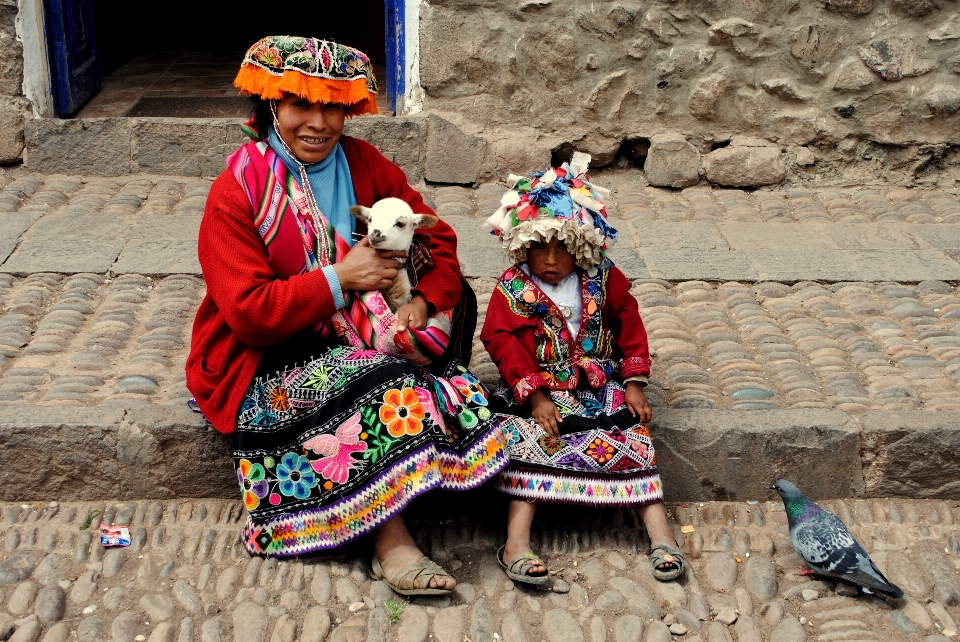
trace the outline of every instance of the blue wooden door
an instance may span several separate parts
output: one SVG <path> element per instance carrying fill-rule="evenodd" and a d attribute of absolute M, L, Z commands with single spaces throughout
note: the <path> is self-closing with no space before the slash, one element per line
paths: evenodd
<path fill-rule="evenodd" d="M 52 78 L 52 90 L 56 116 L 74 113 L 101 88 L 102 80 L 101 66 L 97 53 L 92 0 L 46 0 L 46 27 Z"/>
<path fill-rule="evenodd" d="M 386 75 L 388 106 L 389 110 L 396 110 L 396 104 L 398 97 L 403 96 L 405 89 L 405 35 L 404 31 L 405 9 L 405 0 L 385 0 Z"/>

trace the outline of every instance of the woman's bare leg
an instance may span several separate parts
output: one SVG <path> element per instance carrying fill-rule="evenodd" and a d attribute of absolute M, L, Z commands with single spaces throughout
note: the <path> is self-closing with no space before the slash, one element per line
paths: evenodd
<path fill-rule="evenodd" d="M 530 530 L 536 510 L 536 504 L 520 500 L 511 500 L 508 509 L 508 532 L 503 561 L 509 565 L 509 562 L 526 553 L 531 553 L 530 540 Z M 542 576 L 548 571 L 544 566 L 537 564 L 530 567 L 528 574 L 532 576 Z"/>
<path fill-rule="evenodd" d="M 379 561 L 387 578 L 392 578 L 409 566 L 418 562 L 424 555 L 417 546 L 409 532 L 400 514 L 385 523 L 374 532 L 374 544 L 375 554 Z M 456 586 L 456 581 L 451 577 L 433 576 L 427 586 L 420 586 L 416 588 L 431 588 L 451 590 Z"/>
<path fill-rule="evenodd" d="M 643 506 L 636 509 L 637 513 L 644 523 L 646 529 L 651 542 L 652 547 L 659 545 L 667 545 L 674 548 L 678 548 L 673 531 L 669 524 L 664 507 L 662 503 L 656 503 Z M 661 564 L 658 568 L 665 570 L 671 567 L 669 564 Z"/>

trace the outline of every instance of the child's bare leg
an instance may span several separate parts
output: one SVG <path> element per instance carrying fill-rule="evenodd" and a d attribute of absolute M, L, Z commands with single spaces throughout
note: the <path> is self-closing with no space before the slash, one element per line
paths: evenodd
<path fill-rule="evenodd" d="M 667 545 L 674 548 L 678 548 L 673 532 L 668 522 L 665 510 L 662 503 L 656 503 L 643 506 L 636 509 L 639 516 L 643 521 L 649 537 L 651 541 L 651 546 L 655 548 L 658 545 Z M 660 565 L 658 568 L 666 570 L 671 566 L 665 563 Z"/>
<path fill-rule="evenodd" d="M 511 500 L 508 509 L 508 523 L 507 540 L 503 560 L 506 564 L 524 554 L 531 552 L 530 543 L 530 530 L 536 509 L 536 504 L 520 500 Z M 548 570 L 539 563 L 531 566 L 527 574 L 533 576 L 543 576 Z"/>

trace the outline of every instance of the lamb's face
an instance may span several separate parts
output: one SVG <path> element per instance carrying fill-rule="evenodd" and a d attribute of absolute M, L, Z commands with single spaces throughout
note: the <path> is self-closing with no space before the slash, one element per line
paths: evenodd
<path fill-rule="evenodd" d="M 371 208 L 356 206 L 349 208 L 352 214 L 367 224 L 370 245 L 378 250 L 405 251 L 410 247 L 416 229 L 431 227 L 437 222 L 437 218 L 429 215 L 415 214 L 406 202 L 397 198 L 387 198 L 379 201 Z"/>

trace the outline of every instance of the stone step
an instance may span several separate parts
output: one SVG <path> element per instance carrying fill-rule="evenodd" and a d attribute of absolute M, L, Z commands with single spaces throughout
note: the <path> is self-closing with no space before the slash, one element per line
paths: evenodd
<path fill-rule="evenodd" d="M 796 476 L 826 497 L 899 495 L 950 496 L 960 473 L 960 396 L 957 389 L 960 366 L 960 302 L 953 287 L 940 281 L 914 285 L 852 283 L 827 286 L 815 283 L 742 285 L 639 280 L 633 286 L 649 334 L 654 363 L 648 397 L 655 408 L 652 428 L 671 496 L 679 499 L 758 498 L 776 475 Z M 0 276 L 0 423 L 10 447 L 0 451 L 0 470 L 11 478 L 0 499 L 60 499 L 96 496 L 151 497 L 164 494 L 229 497 L 233 494 L 228 442 L 187 409 L 184 371 L 192 320 L 204 292 L 203 282 L 186 274 L 157 279 L 131 274 L 111 278 L 89 273 L 66 276 L 40 272 L 24 278 Z M 477 339 L 471 368 L 490 386 L 496 383 L 497 371 Z M 494 280 L 476 279 L 481 327 Z M 44 466 L 22 469 L 23 448 L 40 456 Z"/>

